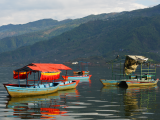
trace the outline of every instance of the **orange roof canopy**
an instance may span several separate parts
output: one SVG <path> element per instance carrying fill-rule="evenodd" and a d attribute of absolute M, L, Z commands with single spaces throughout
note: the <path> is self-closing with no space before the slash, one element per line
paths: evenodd
<path fill-rule="evenodd" d="M 60 70 L 52 68 L 47 67 L 43 67 L 31 66 L 27 66 L 33 70 L 37 71 L 46 72 L 60 72 Z"/>
<path fill-rule="evenodd" d="M 62 64 L 58 64 L 46 63 L 32 63 L 24 67 L 17 70 L 15 71 L 29 71 L 33 70 L 34 71 L 49 72 L 59 72 L 61 70 L 73 70 L 71 68 Z M 28 68 L 30 69 L 27 69 Z"/>
<path fill-rule="evenodd" d="M 31 63 L 34 65 L 38 67 L 44 67 L 49 68 L 47 67 L 60 70 L 73 70 L 71 68 L 62 64 L 58 64 L 48 63 Z"/>

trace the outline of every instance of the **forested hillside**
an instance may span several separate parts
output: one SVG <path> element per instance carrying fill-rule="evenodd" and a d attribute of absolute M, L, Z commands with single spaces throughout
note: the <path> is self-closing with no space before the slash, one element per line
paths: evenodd
<path fill-rule="evenodd" d="M 127 16 L 128 12 L 124 12 L 118 16 L 116 15 L 109 18 L 111 19 L 106 19 L 104 14 L 102 13 L 103 19 L 92 20 L 85 23 L 79 25 L 79 26 L 66 31 L 57 36 L 52 37 L 49 39 L 43 40 L 32 45 L 27 46 L 23 46 L 13 51 L 1 53 L 0 56 L 1 57 L 0 62 L 2 64 L 14 64 L 12 65 L 21 64 L 25 64 L 33 62 L 49 62 L 60 63 L 69 61 L 73 61 L 79 59 L 84 59 L 87 61 L 95 61 L 102 60 L 106 61 L 110 59 L 114 58 L 118 55 L 123 56 L 121 55 L 133 54 L 144 55 L 159 62 L 160 62 L 160 21 L 160 17 L 159 13 L 151 15 L 152 12 L 156 12 L 154 7 L 142 10 L 131 11 L 129 15 L 133 13 L 132 17 Z M 156 6 L 156 10 L 159 10 L 160 6 Z M 145 15 L 147 10 L 148 14 L 149 15 Z M 144 15 L 141 14 L 144 12 Z"/>
<path fill-rule="evenodd" d="M 153 59 L 160 61 L 160 59 L 156 56 L 159 56 L 160 48 L 160 20 L 159 22 L 160 16 L 156 16 L 152 17 L 139 17 L 130 19 L 130 18 L 126 19 L 110 20 L 105 21 L 101 20 L 92 21 L 81 25 L 80 26 L 62 34 L 49 40 L 45 41 L 38 42 L 31 46 L 22 47 L 12 52 L 8 52 L 0 54 L 1 59 L 0 62 L 3 63 L 10 63 L 10 62 L 14 63 L 43 62 L 59 62 L 59 63 L 80 58 L 87 58 L 95 56 L 100 56 L 107 59 L 113 57 L 118 54 L 120 55 L 133 54 L 137 54 L 144 55 Z"/>
<path fill-rule="evenodd" d="M 130 12 L 112 13 L 96 15 L 90 15 L 83 18 L 76 19 L 72 20 L 73 19 L 68 19 L 61 21 L 59 21 L 51 19 L 45 19 L 27 23 L 26 24 L 12 25 L 13 24 L 2 26 L 0 28 L 0 53 L 2 52 L 14 50 L 20 47 L 34 44 L 35 43 L 40 41 L 47 40 L 61 34 L 74 28 L 79 26 L 81 24 L 86 23 L 90 21 L 99 20 L 113 20 L 124 19 L 140 17 L 148 17 L 155 16 L 160 14 L 160 8 L 158 4 L 157 6 L 150 8 L 135 10 Z"/>
<path fill-rule="evenodd" d="M 18 25 L 9 25 L 1 26 L 0 29 L 0 53 L 2 52 L 14 50 L 20 47 L 24 46 L 31 45 L 37 42 L 50 39 L 51 38 L 61 34 L 74 28 L 79 26 L 81 24 L 90 21 L 98 19 L 103 19 L 115 17 L 116 16 L 121 14 L 115 13 L 110 13 L 108 14 L 92 15 L 82 18 L 73 20 L 69 19 L 61 21 L 54 20 L 50 19 L 45 19 L 32 22 L 26 24 Z"/>

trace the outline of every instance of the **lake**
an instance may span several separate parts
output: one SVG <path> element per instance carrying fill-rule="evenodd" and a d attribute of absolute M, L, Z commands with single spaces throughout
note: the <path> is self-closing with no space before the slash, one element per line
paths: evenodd
<path fill-rule="evenodd" d="M 104 120 L 108 119 L 112 120 L 127 120 L 134 119 L 138 120 L 147 119 L 159 119 L 160 117 L 159 110 L 160 112 L 160 91 L 159 87 L 160 85 L 160 81 L 156 86 L 144 87 L 139 88 L 139 87 L 126 88 L 114 87 L 104 87 L 99 79 L 109 78 L 111 75 L 111 70 L 107 67 L 89 67 L 90 74 L 92 74 L 91 80 L 84 80 L 80 82 L 76 89 L 73 89 L 64 91 L 60 91 L 52 94 L 46 95 L 29 97 L 17 98 L 10 98 L 6 90 L 3 85 L 3 83 L 19 83 L 13 79 L 13 71 L 17 67 L 0 67 L 0 82 L 1 80 L 0 89 L 0 120 L 5 120 L 36 119 L 57 120 Z M 158 67 L 156 76 L 160 78 L 160 70 Z M 72 71 L 68 71 L 68 75 L 72 75 Z M 25 80 L 21 80 L 21 83 L 25 82 Z M 66 73 L 62 71 L 61 75 Z"/>

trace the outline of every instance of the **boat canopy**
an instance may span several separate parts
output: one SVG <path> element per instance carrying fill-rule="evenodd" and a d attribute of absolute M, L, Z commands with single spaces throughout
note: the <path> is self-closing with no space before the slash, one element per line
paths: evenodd
<path fill-rule="evenodd" d="M 131 73 L 136 71 L 136 67 L 137 68 L 139 64 L 140 64 L 145 62 L 149 59 L 143 56 L 133 55 L 127 55 L 125 60 L 124 67 L 124 71 L 126 75 L 132 74 Z"/>
<path fill-rule="evenodd" d="M 39 72 L 40 70 L 41 74 L 41 80 L 52 80 L 59 79 L 61 70 L 72 70 L 71 68 L 66 66 L 62 64 L 58 64 L 46 63 L 32 63 L 30 64 L 29 64 L 19 69 L 13 71 L 13 78 L 16 79 L 23 79 L 28 78 L 28 74 L 30 73 L 31 74 L 33 72 Z"/>
<path fill-rule="evenodd" d="M 48 67 L 40 66 L 42 67 L 36 66 L 28 66 L 31 70 L 45 72 L 59 72 L 60 70 Z"/>
<path fill-rule="evenodd" d="M 30 64 L 29 64 L 19 69 L 15 70 L 16 72 L 21 71 L 34 71 L 49 72 L 60 72 L 60 70 L 73 70 L 71 68 L 62 64 L 58 64 L 48 63 L 32 63 Z"/>

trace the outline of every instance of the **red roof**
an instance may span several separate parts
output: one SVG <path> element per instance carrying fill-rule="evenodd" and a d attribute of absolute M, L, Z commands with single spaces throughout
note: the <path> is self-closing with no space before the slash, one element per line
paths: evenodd
<path fill-rule="evenodd" d="M 31 70 L 35 71 L 48 72 L 59 72 L 61 70 L 73 70 L 71 68 L 62 64 L 58 64 L 46 63 L 32 63 L 28 65 L 23 67 L 23 68 L 18 69 L 15 71 L 33 71 Z"/>
<path fill-rule="evenodd" d="M 32 63 L 32 65 L 34 65 L 38 67 L 39 67 L 43 68 L 41 67 L 45 68 L 49 68 L 61 70 L 73 70 L 71 68 L 62 64 L 58 64 L 46 63 Z"/>
<path fill-rule="evenodd" d="M 47 67 L 43 67 L 33 66 L 28 66 L 29 68 L 36 71 L 47 72 L 60 72 L 60 70 L 52 68 Z"/>

